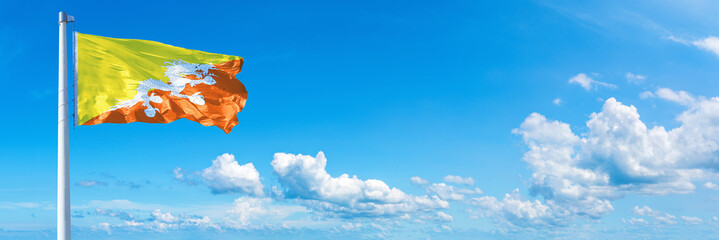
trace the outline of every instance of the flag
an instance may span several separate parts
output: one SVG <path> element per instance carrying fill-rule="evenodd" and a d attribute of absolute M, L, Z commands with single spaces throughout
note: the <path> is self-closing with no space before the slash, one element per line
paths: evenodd
<path fill-rule="evenodd" d="M 237 113 L 243 109 L 247 98 L 247 92 L 243 84 L 234 76 L 240 72 L 244 58 L 234 56 L 210 53 L 177 47 L 157 42 L 144 40 L 111 38 L 79 33 L 75 33 L 75 46 L 77 78 L 76 97 L 76 125 L 94 125 L 104 123 L 128 123 L 132 122 L 167 123 L 183 118 L 200 123 L 205 126 L 216 126 L 229 133 L 234 126 L 238 124 Z"/>

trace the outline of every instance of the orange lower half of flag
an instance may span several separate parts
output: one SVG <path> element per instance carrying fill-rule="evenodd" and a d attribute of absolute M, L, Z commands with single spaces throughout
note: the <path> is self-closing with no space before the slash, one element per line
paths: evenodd
<path fill-rule="evenodd" d="M 213 68 L 209 70 L 216 83 L 211 85 L 199 84 L 192 86 L 188 84 L 179 94 L 190 96 L 200 93 L 204 98 L 204 104 L 198 104 L 191 102 L 188 98 L 176 96 L 170 92 L 156 89 L 150 90 L 147 94 L 151 96 L 160 97 L 162 101 L 148 102 L 158 112 L 150 118 L 145 112 L 147 108 L 140 102 L 132 106 L 119 108 L 105 112 L 89 120 L 81 125 L 94 125 L 104 123 L 127 123 L 134 122 L 157 123 L 168 123 L 183 118 L 200 123 L 205 126 L 217 126 L 228 133 L 238 124 L 237 113 L 243 109 L 247 98 L 247 92 L 244 86 L 235 76 L 241 69 L 244 60 L 240 59 L 219 64 L 215 64 Z"/>

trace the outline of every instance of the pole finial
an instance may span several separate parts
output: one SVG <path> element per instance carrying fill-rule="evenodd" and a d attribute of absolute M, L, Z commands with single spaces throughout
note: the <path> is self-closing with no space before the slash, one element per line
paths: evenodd
<path fill-rule="evenodd" d="M 63 11 L 60 11 L 58 17 L 59 15 L 59 22 L 74 22 L 74 17 L 69 15 L 67 15 L 67 13 Z"/>
<path fill-rule="evenodd" d="M 67 22 L 67 13 L 63 11 L 60 11 L 59 14 L 59 20 L 57 21 L 62 22 Z"/>

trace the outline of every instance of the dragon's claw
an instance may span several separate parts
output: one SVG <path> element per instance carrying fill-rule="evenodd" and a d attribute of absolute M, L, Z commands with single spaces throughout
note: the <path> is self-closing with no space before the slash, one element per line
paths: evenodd
<path fill-rule="evenodd" d="M 144 110 L 145 114 L 146 114 L 146 116 L 151 118 L 155 116 L 157 110 L 159 113 L 159 110 L 154 108 L 148 108 Z"/>
<path fill-rule="evenodd" d="M 205 103 L 204 97 L 202 95 L 198 95 L 201 93 L 199 92 L 196 93 L 191 96 L 188 96 L 189 101 L 197 105 L 204 105 Z"/>

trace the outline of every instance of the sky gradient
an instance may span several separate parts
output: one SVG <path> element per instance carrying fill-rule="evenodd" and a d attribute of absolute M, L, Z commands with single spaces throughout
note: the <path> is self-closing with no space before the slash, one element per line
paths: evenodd
<path fill-rule="evenodd" d="M 3 93 L 7 108 L 2 112 L 0 150 L 0 239 L 55 239 L 56 172 L 57 12 L 62 10 L 75 17 L 76 31 L 100 36 L 152 40 L 176 46 L 243 57 L 246 62 L 237 77 L 247 88 L 248 100 L 231 134 L 184 119 L 170 124 L 104 124 L 70 129 L 70 171 L 73 239 L 286 239 L 289 234 L 301 239 L 521 239 L 550 238 L 589 239 L 710 239 L 719 237 L 719 71 L 719 22 L 716 18 L 718 3 L 698 1 L 505 1 L 490 3 L 478 1 L 366 1 L 357 3 L 321 1 L 142 2 L 0 1 L 0 67 L 10 85 Z"/>

